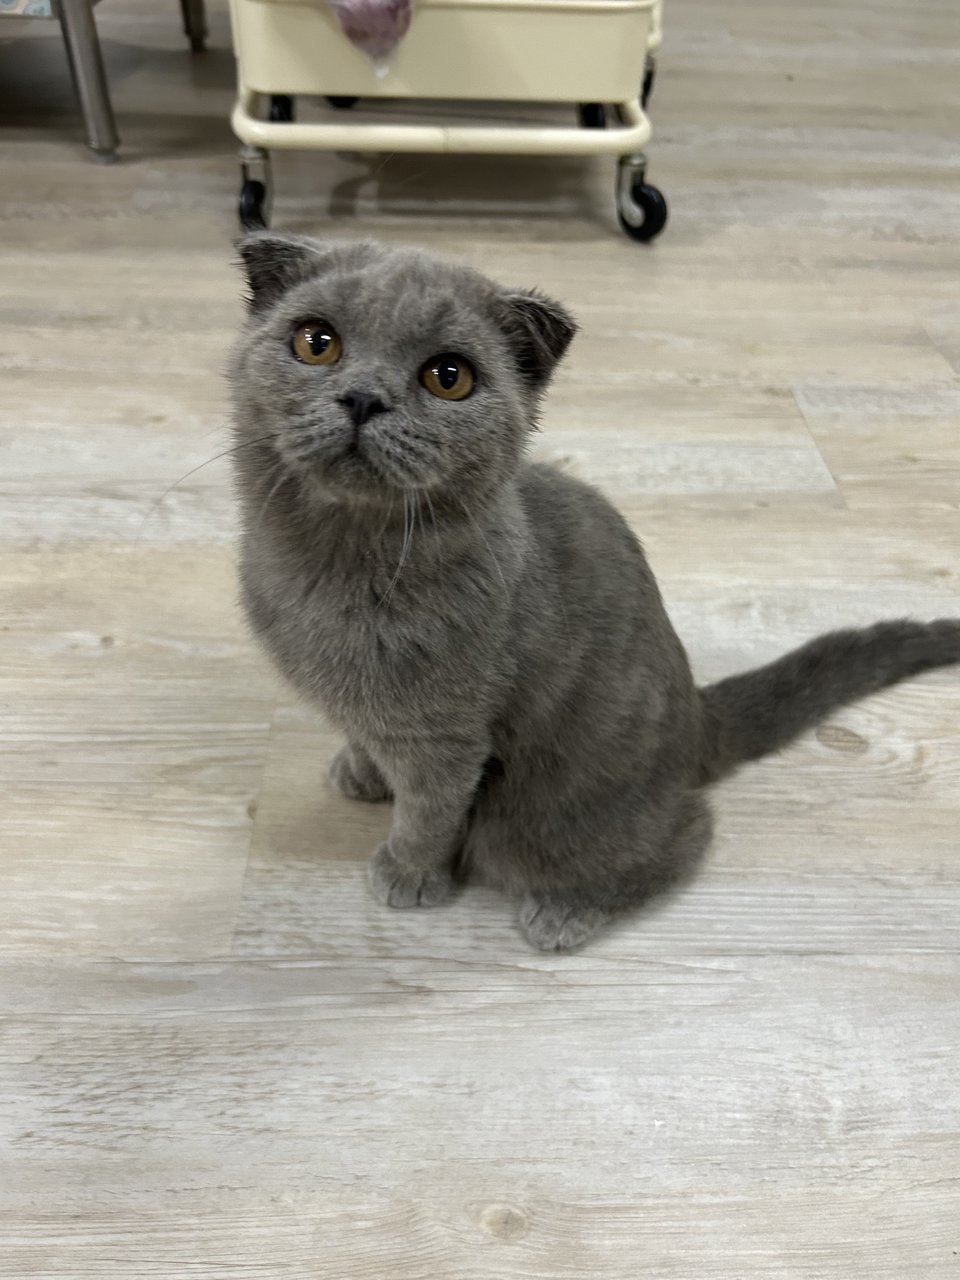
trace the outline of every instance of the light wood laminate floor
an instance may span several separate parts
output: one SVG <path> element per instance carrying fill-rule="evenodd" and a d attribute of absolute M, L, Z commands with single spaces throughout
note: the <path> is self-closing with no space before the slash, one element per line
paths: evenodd
<path fill-rule="evenodd" d="M 98 168 L 83 153 L 55 25 L 0 26 L 0 382 L 0 778 L 0 1275 L 49 1280 L 354 1280 L 951 1280 L 960 1268 L 960 675 L 945 671 L 872 699 L 719 789 L 716 849 L 695 886 L 570 957 L 528 951 L 503 900 L 477 889 L 432 914 L 388 913 L 366 895 L 362 870 L 387 816 L 337 798 L 322 781 L 333 736 L 276 682 L 236 610 L 228 472 L 224 459 L 173 482 L 227 445 L 223 362 L 241 313 L 231 251 L 237 174 L 227 116 L 233 75 L 224 7 L 212 5 L 212 50 L 190 59 L 175 6 L 112 0 L 97 9 L 125 151 L 122 165 Z M 953 1 L 669 0 L 649 170 L 673 208 L 663 239 L 645 250 L 617 232 L 609 162 L 287 156 L 276 161 L 278 227 L 428 245 L 566 299 L 584 326 L 552 393 L 537 451 L 603 486 L 643 536 L 675 621 L 704 680 L 759 662 L 823 629 L 893 615 L 960 614 L 960 23 Z"/>

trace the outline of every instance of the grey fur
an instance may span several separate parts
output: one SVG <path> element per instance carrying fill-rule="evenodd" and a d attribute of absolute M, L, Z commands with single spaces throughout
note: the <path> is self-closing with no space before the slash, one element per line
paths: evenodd
<path fill-rule="evenodd" d="M 282 671 L 341 728 L 349 743 L 331 765 L 332 781 L 351 799 L 395 800 L 390 837 L 371 859 L 370 883 L 379 900 L 396 907 L 434 906 L 451 893 L 457 869 L 520 898 L 520 925 L 532 945 L 546 949 L 570 948 L 694 867 L 710 841 L 711 819 L 703 787 L 744 761 L 780 747 L 841 704 L 927 668 L 960 661 L 960 621 L 900 622 L 823 637 L 761 670 L 698 691 L 640 545 L 618 513 L 592 487 L 523 457 L 543 391 L 576 326 L 563 307 L 534 293 L 506 292 L 471 270 L 418 253 L 365 244 L 329 245 L 263 233 L 240 245 L 251 290 L 250 315 L 233 360 L 237 488 L 243 519 L 241 582 L 249 621 Z M 430 396 L 417 379 L 420 368 L 434 354 L 453 351 L 468 357 L 479 373 L 473 395 L 453 404 Z M 343 339 L 343 358 L 329 368 L 300 365 L 291 353 L 295 325 L 321 318 L 333 324 Z M 387 408 L 356 430 L 338 399 L 350 392 L 376 395 Z"/>

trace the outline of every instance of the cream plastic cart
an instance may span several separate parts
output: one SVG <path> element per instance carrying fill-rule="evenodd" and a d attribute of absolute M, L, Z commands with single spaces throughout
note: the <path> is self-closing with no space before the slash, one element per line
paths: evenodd
<path fill-rule="evenodd" d="M 385 74 L 379 77 L 366 57 L 348 42 L 326 0 L 230 0 L 239 89 L 231 124 L 241 143 L 242 184 L 238 211 L 243 227 L 268 226 L 272 194 L 269 155 L 271 149 L 315 149 L 348 151 L 572 155 L 603 154 L 619 157 L 615 197 L 620 224 L 628 235 L 643 242 L 655 238 L 667 221 L 667 205 L 659 190 L 645 181 L 646 160 L 642 150 L 652 133 L 644 108 L 652 81 L 652 56 L 660 42 L 660 0 L 414 0 L 413 19 Z M 367 122 L 346 112 L 361 98 L 572 104 L 570 124 L 515 124 L 496 119 L 484 124 L 385 121 Z M 323 97 L 342 114 L 323 122 L 296 122 L 296 96 Z"/>

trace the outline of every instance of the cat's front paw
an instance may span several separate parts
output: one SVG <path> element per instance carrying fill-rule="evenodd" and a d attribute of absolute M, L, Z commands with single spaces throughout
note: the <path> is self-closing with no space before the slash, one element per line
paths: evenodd
<path fill-rule="evenodd" d="M 580 946 L 596 933 L 608 919 L 605 913 L 594 907 L 576 905 L 530 895 L 520 905 L 519 920 L 523 933 L 532 946 L 544 951 L 566 951 Z"/>
<path fill-rule="evenodd" d="M 356 758 L 349 747 L 343 747 L 333 759 L 328 770 L 328 775 L 333 786 L 349 799 L 372 803 L 382 802 L 391 799 L 392 794 L 388 785 L 374 764 L 370 762 L 359 768 Z"/>
<path fill-rule="evenodd" d="M 384 904 L 396 908 L 431 907 L 439 904 L 449 897 L 453 887 L 452 879 L 447 869 L 434 869 L 426 872 L 404 868 L 396 859 L 387 845 L 382 845 L 370 859 L 368 874 L 370 886 L 375 896 Z"/>

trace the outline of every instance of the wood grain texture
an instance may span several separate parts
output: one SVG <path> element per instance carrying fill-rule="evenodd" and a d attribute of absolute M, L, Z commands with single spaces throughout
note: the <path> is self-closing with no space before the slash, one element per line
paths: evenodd
<path fill-rule="evenodd" d="M 336 736 L 276 683 L 236 610 L 226 423 L 222 369 L 241 307 L 231 258 L 237 174 L 227 115 L 233 90 L 225 4 L 211 0 L 211 51 L 186 56 L 176 9 L 115 0 L 97 10 L 126 157 L 110 170 L 86 162 L 55 25 L 5 21 L 0 48 L 0 216 L 0 1274 L 13 1280 L 280 1280 L 954 1280 L 960 1273 L 960 675 L 941 671 L 845 711 L 783 755 L 747 769 L 717 790 L 718 840 L 699 879 L 572 957 L 528 951 L 502 897 L 472 888 L 431 914 L 385 912 L 365 892 L 364 865 L 390 814 L 343 800 L 324 781 Z M 276 225 L 313 233 L 423 244 L 565 298 L 583 324 L 546 409 L 536 452 L 605 487 L 643 538 L 697 672 L 706 681 L 769 658 L 821 630 L 890 616 L 960 614 L 960 274 L 956 15 L 949 1 L 850 0 L 799 6 L 776 0 L 669 0 L 649 171 L 672 205 L 666 234 L 646 251 L 617 234 L 606 162 L 400 156 L 277 156 Z"/>
<path fill-rule="evenodd" d="M 133 1258 L 139 1275 L 236 1275 L 283 1275 L 501 1278 L 687 1276 L 859 1274 L 918 1278 L 954 1270 L 956 1180 L 949 1175 L 958 1118 L 953 1046 L 960 1031 L 960 975 L 945 957 L 761 957 L 677 961 L 663 956 L 630 966 L 587 956 L 563 960 L 526 956 L 522 963 L 463 967 L 441 959 L 155 966 L 16 966 L 2 971 L 12 997 L 2 1065 L 24 1100 L 7 1121 L 13 1145 L 26 1152 L 0 1244 L 6 1274 L 127 1276 Z M 70 1185 L 69 1213 L 36 1212 L 54 1187 Z M 866 1023 L 863 1010 L 881 1007 L 883 1023 Z"/>
<path fill-rule="evenodd" d="M 264 667 L 236 624 L 232 559 L 221 547 L 153 548 L 68 538 L 64 547 L 0 552 L 0 583 L 5 616 L 0 637 L 0 770 L 4 795 L 0 818 L 0 954 L 48 953 L 174 958 L 220 955 L 229 948 L 246 862 L 253 808 L 272 717 L 273 688 L 262 679 Z M 59 505 L 41 492 L 37 500 L 52 509 Z"/>

